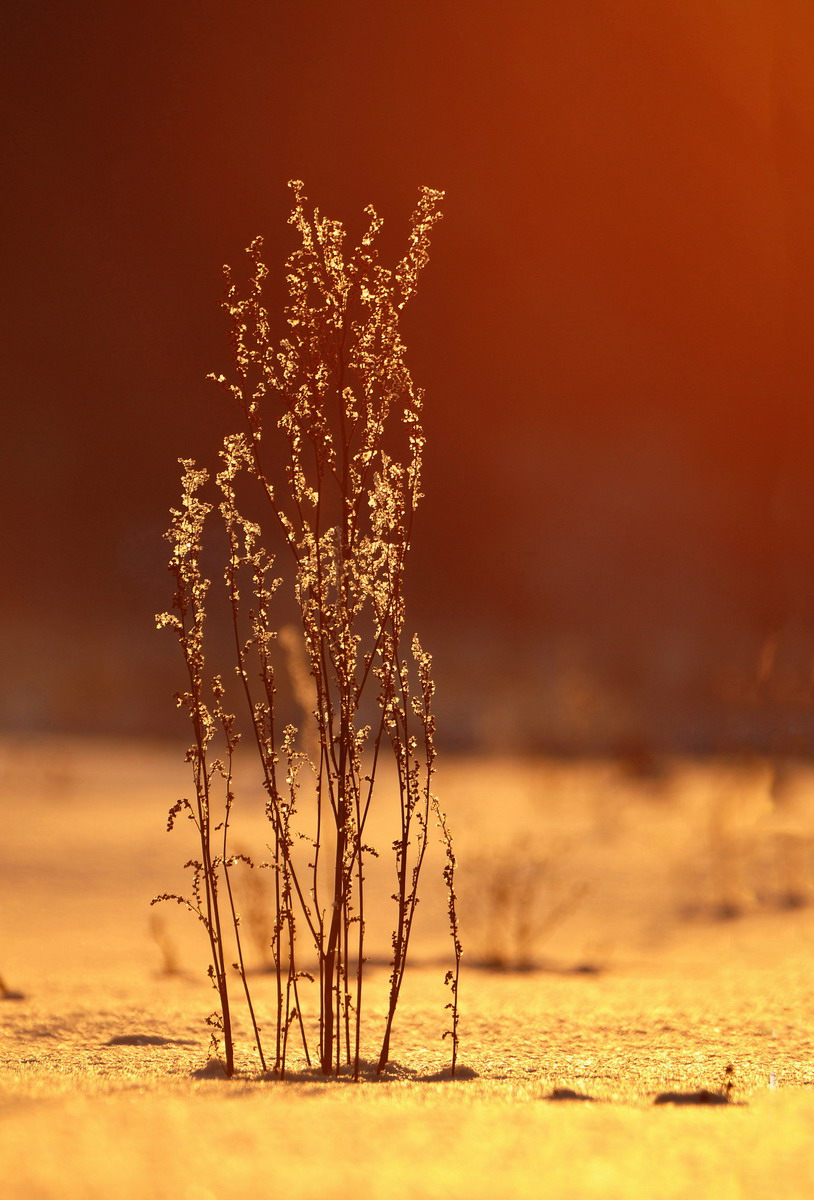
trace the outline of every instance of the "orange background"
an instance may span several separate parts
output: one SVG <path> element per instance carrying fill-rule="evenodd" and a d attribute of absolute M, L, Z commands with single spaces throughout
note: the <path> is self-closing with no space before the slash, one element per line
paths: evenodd
<path fill-rule="evenodd" d="M 641 741 L 703 749 L 754 743 L 801 750 L 808 745 L 814 587 L 811 472 L 814 282 L 814 9 L 798 0 L 581 0 L 564 2 L 232 3 L 111 0 L 103 5 L 32 4 L 11 15 L 3 76 L 14 116 L 5 155 L 4 548 L 1 723 L 8 727 L 175 731 L 167 690 L 175 685 L 174 647 L 149 628 L 170 589 L 160 535 L 175 497 L 178 455 L 211 455 L 219 433 L 237 422 L 204 374 L 228 368 L 219 268 L 262 232 L 273 271 L 290 248 L 285 180 L 302 177 L 314 203 L 358 231 L 363 204 L 375 203 L 397 252 L 419 183 L 447 189 L 446 216 L 406 329 L 414 376 L 428 389 L 428 496 L 416 534 L 414 613 L 434 646 L 450 738 L 586 749 Z"/>

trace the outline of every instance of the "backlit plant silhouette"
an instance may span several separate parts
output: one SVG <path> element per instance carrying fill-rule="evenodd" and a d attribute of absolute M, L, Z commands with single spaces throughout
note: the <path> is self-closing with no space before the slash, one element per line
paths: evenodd
<path fill-rule="evenodd" d="M 316 1057 L 325 1075 L 349 1068 L 358 1079 L 365 981 L 366 864 L 377 851 L 365 840 L 369 815 L 379 800 L 387 759 L 397 782 L 398 814 L 392 836 L 394 921 L 389 996 L 376 1070 L 385 1070 L 414 925 L 420 876 L 433 820 L 441 830 L 455 967 L 449 972 L 453 1074 L 457 1057 L 459 944 L 454 887 L 454 856 L 446 820 L 431 789 L 435 762 L 432 663 L 417 637 L 405 633 L 404 579 L 414 511 L 419 501 L 424 434 L 421 423 L 422 394 L 410 377 L 399 327 L 401 311 L 415 292 L 444 193 L 424 188 L 411 220 L 407 251 L 394 270 L 379 263 L 377 241 L 382 222 L 371 207 L 361 243 L 348 255 L 341 223 L 306 212 L 302 184 L 293 182 L 294 206 L 290 218 L 299 240 L 286 265 L 286 334 L 277 344 L 264 300 L 265 267 L 259 237 L 249 247 L 251 278 L 243 291 L 227 267 L 227 294 L 236 376 L 216 378 L 243 412 L 244 429 L 225 438 L 211 502 L 202 497 L 211 477 L 191 460 L 183 460 L 182 502 L 168 531 L 176 586 L 173 611 L 157 619 L 178 634 L 189 682 L 178 698 L 193 722 L 194 741 L 186 756 L 192 767 L 196 800 L 180 800 L 170 812 L 170 825 L 185 810 L 199 833 L 200 856 L 187 864 L 193 872 L 192 898 L 164 895 L 190 907 L 207 930 L 219 1010 L 210 1020 L 224 1046 L 227 1075 L 234 1070 L 232 1017 L 225 946 L 228 927 L 262 1065 L 267 1065 L 244 966 L 229 869 L 246 856 L 231 854 L 228 838 L 234 800 L 233 761 L 240 736 L 221 675 L 208 676 L 204 646 L 209 586 L 201 565 L 205 524 L 219 516 L 226 534 L 225 582 L 239 689 L 265 795 L 273 869 L 272 955 L 277 1002 L 273 1069 L 284 1075 L 292 1030 L 311 1063 L 302 999 L 306 989 L 319 991 Z M 277 609 L 293 593 L 314 695 L 310 730 L 280 725 L 275 683 Z M 313 974 L 302 969 L 305 961 L 318 964 Z"/>

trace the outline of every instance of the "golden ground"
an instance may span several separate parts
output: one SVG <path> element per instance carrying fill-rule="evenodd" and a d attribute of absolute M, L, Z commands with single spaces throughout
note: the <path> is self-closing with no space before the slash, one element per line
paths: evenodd
<path fill-rule="evenodd" d="M 185 833 L 164 834 L 165 810 L 186 787 L 183 763 L 143 747 L 19 742 L 4 745 L 0 810 L 0 969 L 8 989 L 23 995 L 0 1002 L 0 1165 L 4 1198 L 207 1200 L 285 1193 L 294 1196 L 808 1197 L 814 1193 L 814 954 L 814 918 L 809 907 L 782 908 L 789 895 L 806 900 L 805 856 L 789 859 L 788 845 L 806 848 L 811 784 L 801 767 L 781 782 L 764 764 L 672 764 L 665 777 L 632 776 L 611 765 L 459 761 L 446 765 L 438 783 L 460 833 L 461 891 L 471 958 L 535 954 L 549 969 L 497 973 L 468 966 L 462 983 L 461 1080 L 432 1079 L 445 1066 L 443 965 L 428 965 L 443 949 L 443 895 L 428 878 L 427 906 L 437 905 L 416 946 L 424 960 L 406 986 L 394 1050 L 400 1073 L 387 1083 L 329 1084 L 297 1071 L 287 1083 L 262 1079 L 243 1029 L 236 1080 L 197 1074 L 207 1063 L 204 1017 L 212 1006 L 200 933 L 174 906 L 151 933 L 149 896 L 178 883 L 178 866 L 190 852 Z M 654 1107 L 659 1090 L 718 1089 L 728 1062 L 734 1065 L 736 1107 Z M 504 936 L 483 910 L 484 895 L 510 926 L 524 904 L 545 938 Z M 369 994 L 372 1036 L 381 1028 L 386 970 L 374 969 Z M 543 882 L 537 891 L 511 895 L 512 861 L 519 879 L 530 861 Z M 547 1101 L 556 1086 L 594 1096 L 593 1103 Z M 186 974 L 159 973 L 168 951 Z M 719 908 L 740 908 L 738 920 L 713 919 Z M 258 973 L 255 992 L 264 1008 L 266 981 Z M 494 848 L 483 858 L 490 829 Z"/>

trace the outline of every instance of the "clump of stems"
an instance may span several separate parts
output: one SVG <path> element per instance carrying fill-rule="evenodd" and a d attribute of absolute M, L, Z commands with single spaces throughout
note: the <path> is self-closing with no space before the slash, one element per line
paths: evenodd
<path fill-rule="evenodd" d="M 240 857 L 229 852 L 228 838 L 234 793 L 233 757 L 240 738 L 221 676 L 207 677 L 203 650 L 208 581 L 201 568 L 204 523 L 218 516 L 225 531 L 227 549 L 224 573 L 237 685 L 265 796 L 273 877 L 272 954 L 276 1013 L 273 1070 L 285 1074 L 292 1029 L 312 1062 L 300 995 L 310 982 L 317 988 L 318 1032 L 314 1053 L 323 1073 L 360 1072 L 368 895 L 365 866 L 376 851 L 365 838 L 371 809 L 380 801 L 386 760 L 394 768 L 399 802 L 392 842 L 395 910 L 388 1006 L 376 1069 L 385 1071 L 409 950 L 432 813 L 441 829 L 456 968 L 451 972 L 453 1073 L 458 1049 L 457 991 L 460 959 L 451 835 L 431 788 L 435 765 L 432 662 L 416 636 L 405 635 L 405 572 L 425 445 L 421 416 L 423 396 L 409 373 L 399 326 L 402 310 L 416 290 L 443 194 L 424 187 L 411 220 L 406 254 L 393 270 L 379 263 L 377 241 L 382 222 L 371 207 L 360 245 L 346 255 L 343 225 L 306 210 L 302 184 L 295 182 L 291 217 L 299 242 L 286 264 L 286 331 L 277 343 L 264 299 L 265 266 L 259 237 L 249 247 L 250 279 L 243 290 L 225 268 L 236 376 L 216 378 L 243 413 L 243 428 L 224 440 L 211 504 L 200 495 L 212 481 L 193 461 L 183 461 L 182 503 L 168 533 L 176 582 L 174 611 L 158 618 L 177 632 L 187 668 L 188 690 L 178 695 L 196 734 L 189 752 L 196 798 L 177 802 L 169 821 L 185 810 L 199 832 L 201 856 L 193 862 L 192 900 L 168 895 L 191 908 L 206 927 L 220 1012 L 210 1019 L 224 1042 L 227 1075 L 234 1071 L 232 1025 L 224 945 L 224 924 L 232 930 L 242 985 L 261 1062 L 266 1062 L 245 971 L 229 871 Z M 301 729 L 279 722 L 275 677 L 277 627 L 274 612 L 280 590 L 294 596 L 313 705 Z M 220 796 L 219 823 L 212 825 L 215 788 Z M 314 960 L 313 974 L 300 965 Z"/>

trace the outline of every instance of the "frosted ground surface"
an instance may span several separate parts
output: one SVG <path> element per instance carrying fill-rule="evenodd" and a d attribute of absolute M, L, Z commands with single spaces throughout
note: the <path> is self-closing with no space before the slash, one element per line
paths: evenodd
<path fill-rule="evenodd" d="M 451 760 L 439 774 L 439 790 L 460 833 L 461 895 L 470 962 L 464 977 L 460 1081 L 432 1079 L 446 1065 L 443 896 L 430 876 L 416 950 L 420 963 L 407 987 L 393 1052 L 399 1068 L 387 1083 L 328 1084 L 296 1070 L 286 1083 L 261 1078 L 245 1029 L 239 1041 L 239 1077 L 229 1082 L 208 1071 L 205 1016 L 212 1008 L 200 931 L 174 906 L 151 928 L 149 897 L 184 881 L 179 867 L 192 850 L 186 831 L 164 834 L 166 808 L 187 786 L 179 756 L 140 746 L 6 742 L 0 761 L 0 974 L 15 997 L 0 1001 L 0 1164 L 3 1197 L 211 1199 L 252 1195 L 373 1196 L 806 1196 L 814 1195 L 814 921 L 809 900 L 813 792 L 808 772 L 798 767 L 779 775 L 769 764 L 671 764 L 666 774 L 641 778 L 610 764 Z M 738 1107 L 655 1107 L 658 1091 L 720 1087 L 727 1063 L 733 1063 Z M 387 970 L 374 968 L 369 994 L 372 1034 L 381 1026 Z M 538 970 L 499 972 L 476 969 L 476 958 L 512 960 L 520 955 L 537 962 Z M 594 1102 L 552 1102 L 544 1098 L 559 1086 L 590 1095 Z M 259 812 L 240 832 L 249 847 L 263 846 Z M 180 973 L 160 973 L 169 952 Z M 372 934 L 386 950 L 386 921 Z M 265 978 L 255 976 L 262 1017 Z M 741 912 L 737 919 L 719 920 L 719 910 Z"/>

